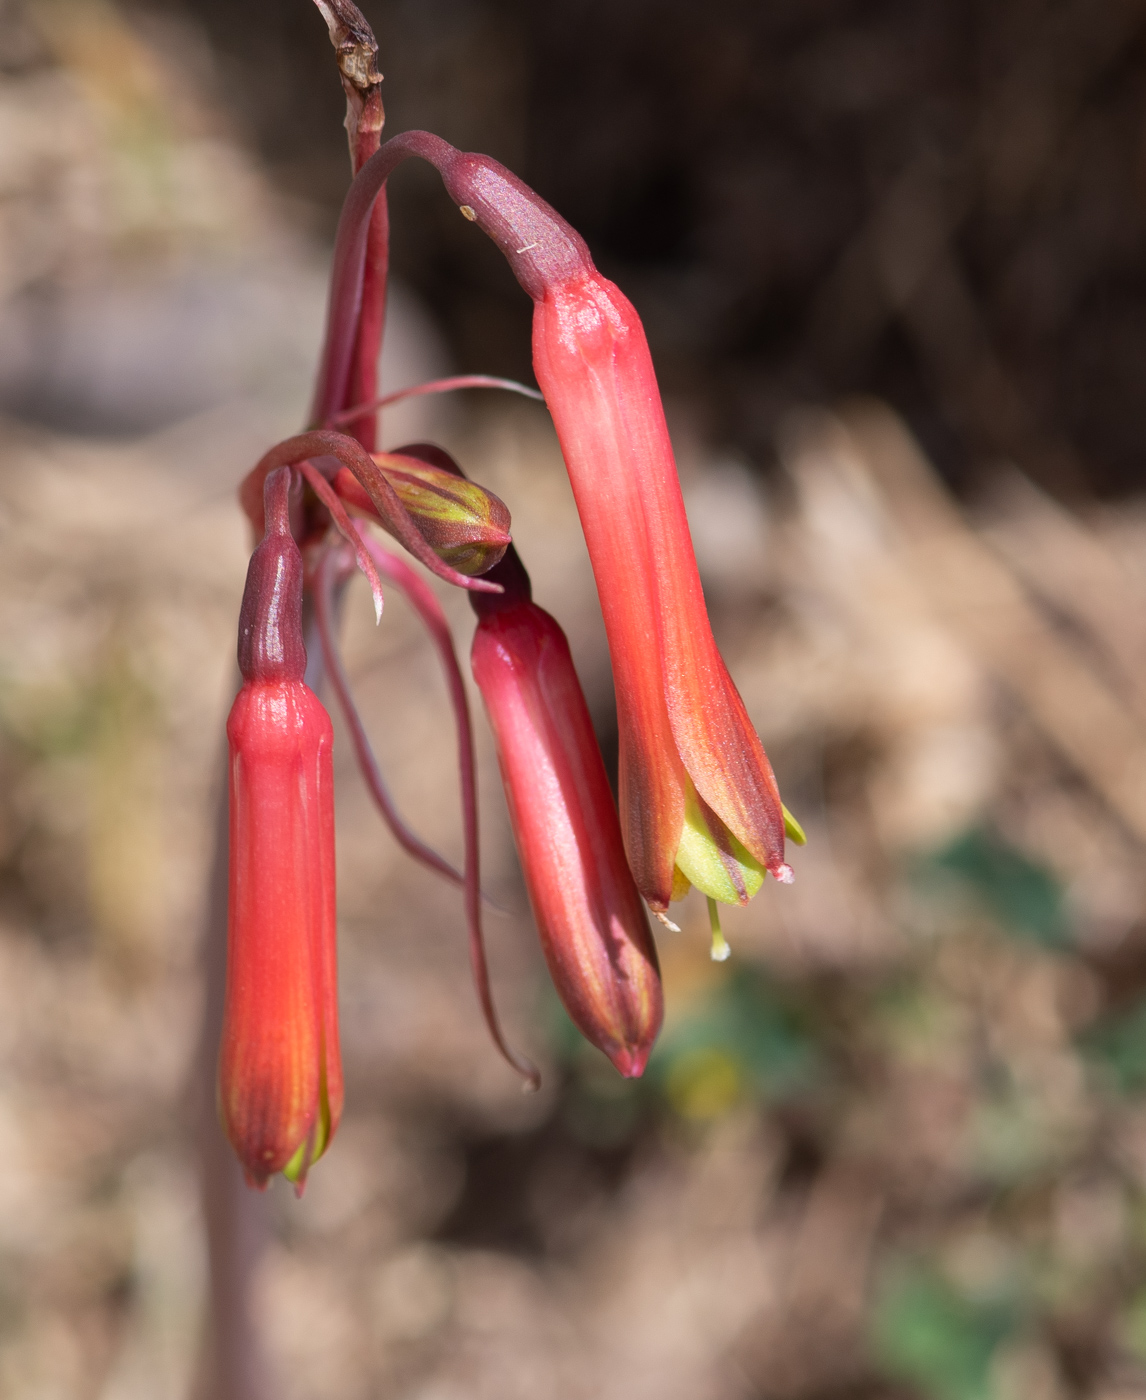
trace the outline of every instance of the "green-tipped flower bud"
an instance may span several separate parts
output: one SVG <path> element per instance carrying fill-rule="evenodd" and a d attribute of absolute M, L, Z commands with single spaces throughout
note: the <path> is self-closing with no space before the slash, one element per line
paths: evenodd
<path fill-rule="evenodd" d="M 414 444 L 393 453 L 373 454 L 377 463 L 421 534 L 440 559 L 462 574 L 473 576 L 484 574 L 501 560 L 510 542 L 510 513 L 498 496 L 463 477 L 447 452 L 431 444 Z M 349 505 L 355 506 L 377 519 L 377 513 L 366 492 L 348 470 L 341 471 L 335 481 L 336 490 Z"/>
<path fill-rule="evenodd" d="M 445 562 L 466 575 L 481 575 L 501 560 L 510 542 L 510 513 L 502 501 L 484 488 L 431 463 L 412 456 L 385 453 L 375 457 L 428 543 Z"/>

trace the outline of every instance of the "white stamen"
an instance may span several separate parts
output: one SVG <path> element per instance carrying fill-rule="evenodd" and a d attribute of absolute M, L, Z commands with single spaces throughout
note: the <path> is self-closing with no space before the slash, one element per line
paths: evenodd
<path fill-rule="evenodd" d="M 730 955 L 731 950 L 722 932 L 718 906 L 716 900 L 709 895 L 707 902 L 711 932 L 711 947 L 710 956 L 713 961 L 720 962 L 727 960 Z"/>
<path fill-rule="evenodd" d="M 793 883 L 795 877 L 792 869 L 790 865 L 783 863 L 773 872 L 776 880 L 781 883 L 785 884 L 789 884 Z"/>
<path fill-rule="evenodd" d="M 674 933 L 681 933 L 680 926 L 675 923 L 668 918 L 667 914 L 658 911 L 654 911 L 657 919 L 669 930 Z"/>

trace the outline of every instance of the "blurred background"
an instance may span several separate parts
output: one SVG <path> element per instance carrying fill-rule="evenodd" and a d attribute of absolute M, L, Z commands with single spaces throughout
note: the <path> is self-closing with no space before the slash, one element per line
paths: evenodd
<path fill-rule="evenodd" d="M 273 1395 L 289 1400 L 645 1400 L 1125 1400 L 1146 1395 L 1146 373 L 1146 0 L 709 0 L 372 0 L 390 133 L 420 125 L 507 162 L 574 223 L 643 314 L 662 381 L 714 629 L 810 844 L 792 857 L 798 878 L 725 917 L 733 959 L 710 963 L 702 901 L 681 904 L 679 935 L 657 928 L 669 1012 L 645 1081 L 628 1085 L 573 1032 L 545 982 L 485 728 L 480 719 L 491 962 L 509 1036 L 544 1066 L 543 1092 L 527 1099 L 486 1040 L 469 979 L 459 898 L 403 857 L 375 818 L 337 723 L 342 1000 L 348 1112 L 300 1202 L 281 1181 L 247 1206 L 252 1322 Z M 237 610 L 249 547 L 233 488 L 265 447 L 302 425 L 320 339 L 330 241 L 348 177 L 341 92 L 322 20 L 308 0 L 0 0 L 0 1394 L 18 1400 L 213 1400 L 202 1199 L 204 931 Z M 607 653 L 575 513 L 548 418 L 533 404 L 473 393 L 385 413 L 386 445 L 432 436 L 508 502 L 536 595 L 568 631 L 608 760 L 617 748 Z M 529 301 L 426 169 L 393 179 L 395 291 L 382 375 L 388 389 L 462 370 L 529 378 Z M 375 630 L 364 588 L 346 609 L 346 658 L 384 768 L 413 826 L 454 860 L 461 847 L 445 692 L 428 644 L 398 595 Z M 442 593 L 464 653 L 471 624 L 465 600 Z"/>

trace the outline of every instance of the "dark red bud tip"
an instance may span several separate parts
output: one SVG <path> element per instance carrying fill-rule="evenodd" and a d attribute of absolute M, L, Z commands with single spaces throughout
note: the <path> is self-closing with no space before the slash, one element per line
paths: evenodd
<path fill-rule="evenodd" d="M 480 154 L 455 151 L 436 160 L 445 188 L 467 218 L 475 222 L 501 248 L 520 284 L 534 300 L 542 299 L 547 288 L 595 270 L 586 242 L 555 210 L 509 170 L 494 159 Z"/>
<path fill-rule="evenodd" d="M 292 472 L 288 466 L 269 472 L 264 485 L 265 535 L 250 559 L 240 614 L 238 644 L 238 662 L 245 682 L 303 680 L 307 661 L 302 628 L 303 560 L 290 528 Z"/>

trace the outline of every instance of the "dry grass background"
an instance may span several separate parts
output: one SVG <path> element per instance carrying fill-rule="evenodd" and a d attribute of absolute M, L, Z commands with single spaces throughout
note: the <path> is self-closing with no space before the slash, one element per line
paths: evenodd
<path fill-rule="evenodd" d="M 458 897 L 404 860 L 374 818 L 343 741 L 338 748 L 342 1004 L 349 1096 L 344 1126 L 299 1203 L 279 1182 L 265 1200 L 255 1310 L 280 1395 L 290 1400 L 592 1398 L 638 1400 L 1122 1400 L 1146 1393 L 1146 892 L 1146 506 L 1134 498 L 1067 511 L 1011 466 L 958 503 L 894 410 L 872 397 L 785 412 L 770 478 L 712 440 L 687 398 L 669 403 L 700 563 L 720 642 L 810 841 L 793 859 L 798 880 L 727 916 L 732 962 L 707 961 L 702 906 L 684 904 L 681 935 L 658 932 L 670 1011 L 646 1084 L 628 1087 L 570 1033 L 545 989 L 484 728 L 485 882 L 505 912 L 488 920 L 498 996 L 514 1040 L 545 1064 L 543 1093 L 527 1099 L 486 1042 L 468 980 Z M 262 448 L 298 425 L 322 315 L 324 257 L 211 103 L 211 54 L 183 29 L 177 69 L 164 33 L 129 26 L 108 0 L 47 0 L 0 9 L 0 388 L 8 406 L 0 449 L 0 1393 L 18 1400 L 181 1400 L 194 1394 L 203 1342 L 206 1280 L 191 1104 L 202 1003 L 201 940 L 221 746 L 247 543 L 232 488 Z M 543 413 L 489 400 L 393 414 L 387 442 L 433 434 L 508 502 L 538 597 L 565 625 L 607 744 L 612 698 L 600 620 L 560 458 Z M 396 596 L 376 631 L 361 591 L 347 611 L 347 659 L 387 773 L 419 832 L 455 857 L 460 844 L 445 695 L 426 642 Z M 397 300 L 386 382 L 409 382 L 446 367 L 446 349 L 410 295 Z M 468 608 L 444 597 L 464 642 Z"/>

